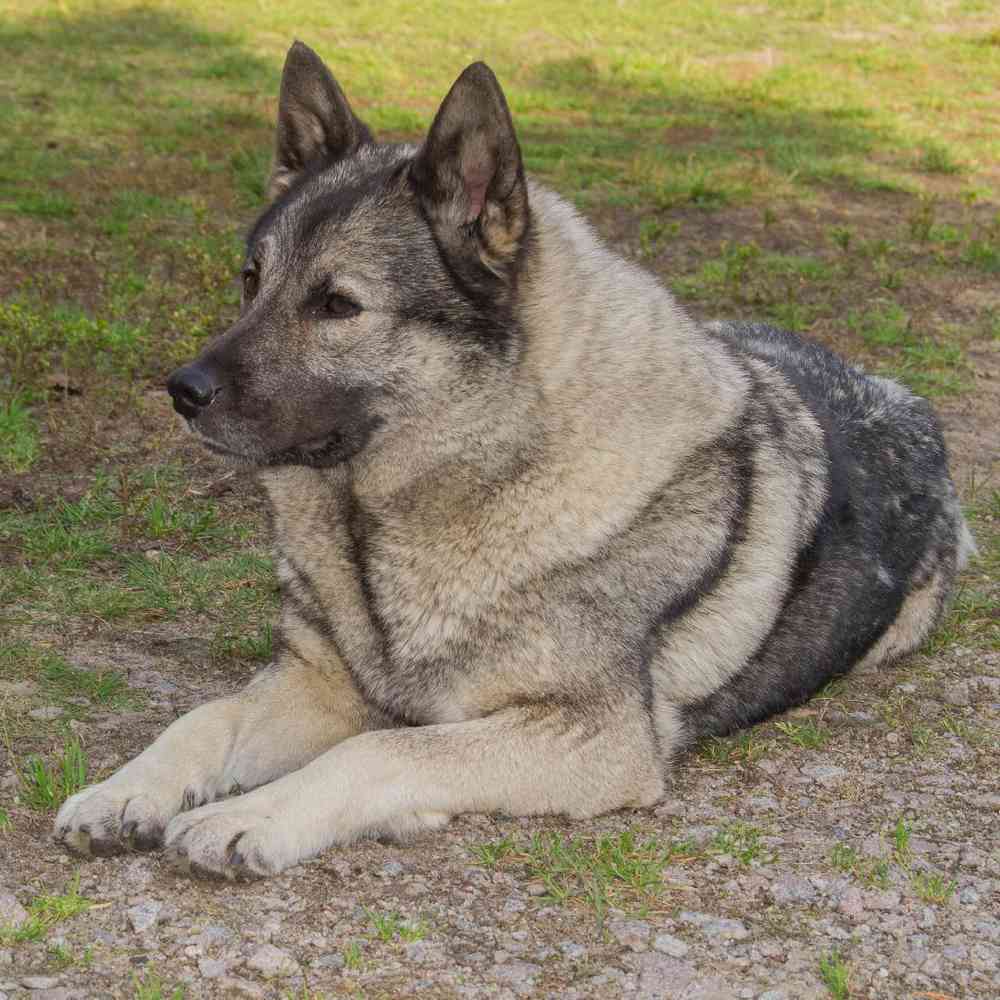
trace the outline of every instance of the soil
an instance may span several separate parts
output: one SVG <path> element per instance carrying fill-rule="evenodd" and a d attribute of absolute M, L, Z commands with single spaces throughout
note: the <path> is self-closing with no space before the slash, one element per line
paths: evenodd
<path fill-rule="evenodd" d="M 79 892 L 97 905 L 55 926 L 42 941 L 0 948 L 0 998 L 170 997 L 179 984 L 187 997 L 619 997 L 783 1000 L 842 997 L 987 1000 L 1000 995 L 1000 794 L 997 779 L 997 730 L 1000 725 L 1000 653 L 953 645 L 887 670 L 853 673 L 835 697 L 797 709 L 790 721 L 819 723 L 832 737 L 822 748 L 802 748 L 771 726 L 760 731 L 760 755 L 734 752 L 728 760 L 694 754 L 677 766 L 666 800 L 653 809 L 615 814 L 584 823 L 461 816 L 444 831 L 404 846 L 369 843 L 329 852 L 265 882 L 206 883 L 173 875 L 154 853 L 78 862 L 49 841 L 51 818 L 13 803 L 14 772 L 0 749 L 0 795 L 13 827 L 0 835 L 0 923 L 15 921 L 34 897 L 58 892 L 79 870 Z M 72 645 L 69 656 L 77 665 L 112 662 L 150 697 L 141 712 L 95 714 L 77 728 L 97 770 L 111 768 L 136 753 L 179 713 L 246 682 L 240 671 L 208 666 L 209 622 L 99 630 Z M 484 868 L 473 848 L 508 836 L 524 841 L 541 829 L 586 838 L 630 829 L 668 841 L 689 839 L 693 849 L 667 866 L 654 903 L 599 915 L 583 900 L 555 903 L 517 861 Z M 968 348 L 976 370 L 973 391 L 939 405 L 951 449 L 956 480 L 965 491 L 999 487 L 1000 362 L 997 342 L 975 341 Z M 153 449 L 187 455 L 200 475 L 212 468 L 159 422 L 165 401 L 156 394 L 132 429 L 89 427 L 93 447 L 114 433 L 121 453 Z M 4 481 L 0 502 L 15 507 L 29 497 L 81 488 L 82 467 L 65 456 L 63 468 Z M 759 828 L 763 851 L 749 861 L 708 848 L 717 833 L 735 822 Z M 420 940 L 380 939 L 369 915 L 393 912 L 424 927 Z M 853 872 L 834 866 L 830 854 L 839 843 L 856 850 Z M 256 504 L 252 491 L 239 481 L 218 503 Z M 848 972 L 848 987 L 838 993 L 829 962 L 835 952 Z M 920 897 L 932 875 L 946 888 L 940 902 Z M 998 584 L 973 568 L 969 580 L 996 597 Z M 902 853 L 893 834 L 901 818 L 913 833 Z M 605 229 L 627 246 L 629 234 L 605 219 Z"/>

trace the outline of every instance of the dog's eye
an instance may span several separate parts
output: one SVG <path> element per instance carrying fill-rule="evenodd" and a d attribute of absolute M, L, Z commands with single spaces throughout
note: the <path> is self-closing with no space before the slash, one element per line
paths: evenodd
<path fill-rule="evenodd" d="M 245 301 L 249 302 L 256 296 L 259 286 L 259 277 L 256 271 L 251 270 L 247 270 L 242 273 L 243 289 L 243 294 Z"/>
<path fill-rule="evenodd" d="M 354 316 L 361 312 L 361 308 L 355 302 L 343 295 L 335 293 L 329 293 L 324 302 L 324 309 L 326 314 L 334 318 L 346 318 Z"/>

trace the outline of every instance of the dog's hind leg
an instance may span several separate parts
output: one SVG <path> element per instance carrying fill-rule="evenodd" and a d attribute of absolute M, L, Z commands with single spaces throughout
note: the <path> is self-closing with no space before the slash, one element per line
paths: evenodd
<path fill-rule="evenodd" d="M 275 873 L 334 844 L 345 844 L 364 836 L 399 836 L 444 825 L 451 816 L 465 811 L 529 815 L 559 813 L 582 818 L 621 807 L 650 805 L 663 794 L 664 775 L 649 717 L 641 704 L 623 703 L 612 709 L 604 705 L 519 705 L 473 721 L 365 733 L 344 742 L 300 770 L 246 795 L 175 817 L 164 835 L 168 853 L 176 867 L 228 876 Z"/>
<path fill-rule="evenodd" d="M 304 765 L 340 741 L 376 723 L 345 669 L 321 674 L 291 654 L 284 654 L 278 664 L 260 673 L 241 693 L 200 706 L 171 724 L 152 745 L 109 778 L 68 798 L 55 820 L 54 837 L 73 850 L 84 855 L 108 855 L 128 849 L 151 849 L 160 843 L 165 825 L 180 811 L 197 807 L 238 789 L 256 787 Z"/>

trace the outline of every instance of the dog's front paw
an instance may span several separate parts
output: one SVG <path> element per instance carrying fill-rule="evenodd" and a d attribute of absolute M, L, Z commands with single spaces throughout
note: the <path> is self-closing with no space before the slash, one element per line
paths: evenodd
<path fill-rule="evenodd" d="M 54 838 L 72 851 L 85 856 L 108 856 L 128 850 L 150 850 L 160 845 L 164 829 L 172 816 L 177 812 L 178 805 L 166 799 L 152 788 L 113 778 L 87 788 L 67 799 L 57 814 L 54 826 Z"/>
<path fill-rule="evenodd" d="M 274 875 L 308 856 L 297 843 L 290 825 L 293 817 L 271 808 L 264 793 L 257 792 L 209 805 L 175 817 L 167 827 L 164 838 L 167 862 L 179 872 L 207 878 L 248 878 Z"/>

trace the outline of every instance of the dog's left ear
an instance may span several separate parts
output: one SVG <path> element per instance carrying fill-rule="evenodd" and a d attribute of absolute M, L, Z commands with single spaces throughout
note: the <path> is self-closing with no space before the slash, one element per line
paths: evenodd
<path fill-rule="evenodd" d="M 373 142 L 371 132 L 353 113 L 340 87 L 320 57 L 306 45 L 296 40 L 287 54 L 281 81 L 274 162 L 267 195 L 272 199 L 289 188 L 305 170 L 323 163 L 332 163 L 350 154 L 362 145 Z"/>
<path fill-rule="evenodd" d="M 475 240 L 480 257 L 490 269 L 500 274 L 515 259 L 529 220 L 528 199 L 521 154 L 505 97 L 493 72 L 482 62 L 470 65 L 455 82 L 438 111 L 427 138 L 411 167 L 410 178 L 445 246 L 458 250 Z"/>

